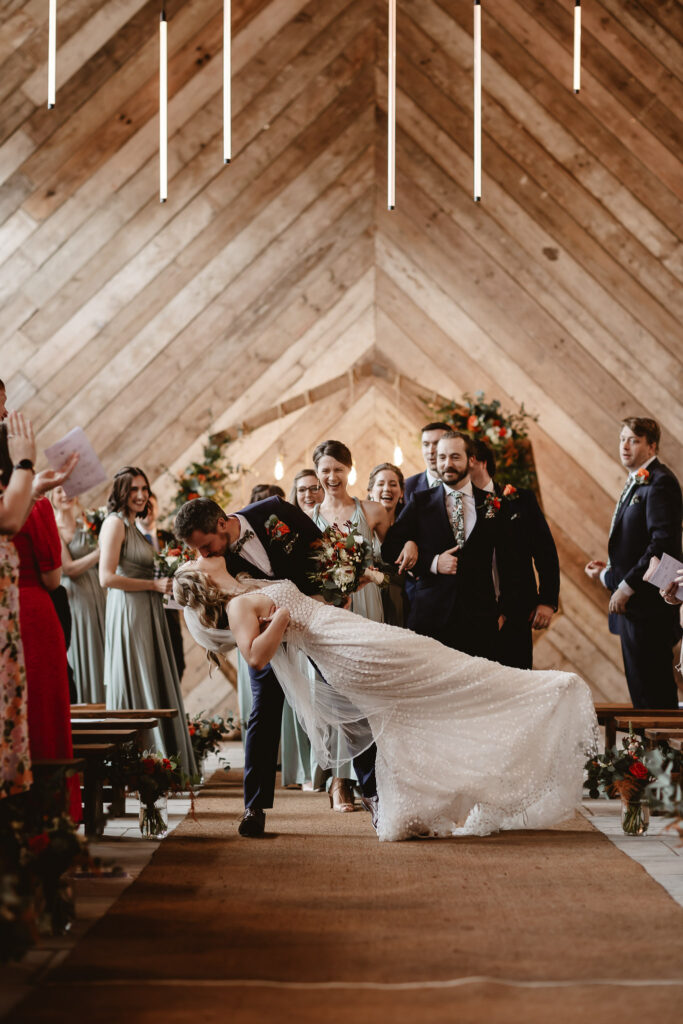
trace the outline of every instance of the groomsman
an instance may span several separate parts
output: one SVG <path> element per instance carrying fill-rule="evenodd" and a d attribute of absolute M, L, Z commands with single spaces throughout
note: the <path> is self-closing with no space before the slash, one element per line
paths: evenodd
<path fill-rule="evenodd" d="M 629 474 L 614 512 L 608 542 L 608 562 L 593 559 L 584 567 L 588 577 L 601 582 L 611 593 L 609 608 L 609 631 L 620 636 L 626 677 L 632 702 L 635 708 L 676 708 L 679 703 L 674 679 L 672 650 L 680 633 L 677 623 L 676 610 L 662 601 L 656 588 L 642 579 L 653 555 L 659 557 L 666 552 L 677 559 L 681 559 L 681 531 L 682 499 L 680 486 L 675 476 L 657 457 L 661 430 L 654 419 L 633 417 L 623 420 L 619 441 L 620 460 Z"/>
<path fill-rule="evenodd" d="M 483 441 L 475 440 L 473 444 L 474 453 L 470 459 L 470 474 L 473 484 L 486 492 L 498 495 L 502 502 L 504 542 L 509 555 L 517 561 L 518 598 L 500 630 L 497 660 L 507 666 L 528 669 L 533 667 L 532 630 L 546 629 L 558 607 L 560 580 L 559 562 L 556 547 L 549 526 L 532 490 L 509 486 L 503 487 L 494 481 L 496 470 L 495 458 L 491 450 Z"/>
<path fill-rule="evenodd" d="M 382 551 L 384 560 L 391 563 L 407 540 L 416 541 L 419 553 L 414 572 L 418 579 L 406 626 L 419 633 L 433 637 L 446 645 L 473 655 L 495 658 L 500 615 L 493 579 L 493 557 L 501 538 L 500 499 L 473 485 L 470 479 L 470 459 L 473 454 L 471 438 L 449 430 L 437 442 L 436 470 L 442 485 L 416 492 L 388 533 Z M 501 549 L 498 559 L 501 582 L 501 608 L 505 609 L 513 597 L 511 563 Z"/>
<path fill-rule="evenodd" d="M 436 455 L 438 442 L 445 433 L 450 432 L 452 428 L 444 422 L 434 422 L 426 425 L 422 428 L 421 435 L 422 452 L 425 465 L 425 471 L 409 476 L 404 482 L 404 501 L 406 505 L 415 492 L 428 490 L 433 487 L 438 487 L 442 484 L 436 466 Z"/>

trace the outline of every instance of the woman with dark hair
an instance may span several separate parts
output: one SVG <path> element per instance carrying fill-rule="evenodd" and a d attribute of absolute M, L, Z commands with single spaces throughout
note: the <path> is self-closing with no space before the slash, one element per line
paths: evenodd
<path fill-rule="evenodd" d="M 368 499 L 381 504 L 386 510 L 390 518 L 390 525 L 392 525 L 403 507 L 404 488 L 405 484 L 403 474 L 399 468 L 393 464 L 386 462 L 374 467 L 370 474 L 367 487 Z M 405 575 L 393 573 L 390 578 L 389 586 L 381 592 L 385 621 L 393 625 L 404 626 L 407 610 L 405 606 Z"/>
<path fill-rule="evenodd" d="M 294 478 L 288 501 L 311 516 L 316 505 L 324 497 L 322 487 L 314 469 L 305 468 L 299 471 Z"/>
<path fill-rule="evenodd" d="M 327 440 L 317 445 L 312 457 L 324 494 L 323 501 L 313 509 L 312 519 L 321 530 L 333 524 L 346 533 L 353 531 L 361 535 L 373 553 L 375 549 L 375 538 L 382 541 L 390 524 L 387 511 L 375 501 L 362 501 L 350 495 L 347 488 L 349 472 L 353 464 L 351 452 L 347 446 L 337 440 Z M 329 788 L 330 802 L 333 809 L 342 812 L 355 811 L 353 787 L 353 768 L 342 736 L 338 734 L 338 758 L 332 769 L 333 773 Z M 376 584 L 370 583 L 352 596 L 350 610 L 377 622 L 385 621 L 380 589 Z"/>
<path fill-rule="evenodd" d="M 107 506 L 109 514 L 103 523 L 100 535 L 99 579 L 102 587 L 108 588 L 105 631 L 104 682 L 107 707 L 112 709 L 170 707 L 179 709 L 175 719 L 162 719 L 154 734 L 156 748 L 166 756 L 179 754 L 183 768 L 191 775 L 196 770 L 171 640 L 164 612 L 162 596 L 172 592 L 172 579 L 154 579 L 154 550 L 135 525 L 136 518 L 144 518 L 148 512 L 150 488 L 145 472 L 138 467 L 126 466 L 115 475 Z"/>

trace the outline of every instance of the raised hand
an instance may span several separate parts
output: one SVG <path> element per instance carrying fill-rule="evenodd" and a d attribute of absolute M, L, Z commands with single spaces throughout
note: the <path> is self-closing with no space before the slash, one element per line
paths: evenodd
<path fill-rule="evenodd" d="M 8 414 L 7 429 L 8 450 L 13 464 L 25 459 L 34 462 L 36 457 L 36 446 L 31 422 L 19 412 L 13 411 Z"/>
<path fill-rule="evenodd" d="M 437 563 L 437 572 L 440 574 L 454 574 L 457 572 L 458 560 L 456 554 L 460 549 L 458 544 L 442 553 L 438 556 Z"/>

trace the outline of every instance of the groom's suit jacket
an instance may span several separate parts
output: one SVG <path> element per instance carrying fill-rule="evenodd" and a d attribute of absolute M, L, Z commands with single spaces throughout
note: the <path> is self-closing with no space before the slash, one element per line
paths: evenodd
<path fill-rule="evenodd" d="M 653 554 L 659 557 L 665 552 L 681 560 L 681 526 L 682 502 L 680 485 L 671 470 L 655 458 L 647 467 L 648 477 L 645 483 L 632 485 L 617 512 L 608 542 L 609 567 L 605 576 L 605 583 L 612 593 L 623 579 L 635 592 L 628 601 L 625 615 L 609 615 L 610 632 L 620 633 L 624 618 L 631 620 L 671 617 L 671 609 L 661 598 L 656 587 L 642 580 Z"/>
<path fill-rule="evenodd" d="M 407 540 L 416 541 L 419 553 L 414 573 L 417 578 L 407 626 L 417 632 L 431 636 L 452 647 L 489 657 L 494 657 L 499 609 L 504 612 L 514 606 L 516 578 L 513 565 L 500 544 L 502 523 L 500 512 L 487 519 L 486 492 L 473 486 L 476 512 L 476 523 L 458 556 L 458 569 L 455 575 L 435 574 L 430 571 L 434 556 L 454 547 L 455 542 L 452 527 L 447 513 L 444 488 L 438 487 L 416 492 L 388 533 L 382 548 L 383 559 L 391 564 Z M 498 570 L 501 586 L 501 602 L 497 601 L 492 575 L 493 550 L 497 553 Z"/>
<path fill-rule="evenodd" d="M 236 513 L 245 518 L 267 552 L 275 579 L 289 579 L 305 594 L 314 594 L 317 588 L 307 574 L 315 569 L 315 564 L 311 559 L 311 543 L 321 537 L 321 531 L 305 513 L 295 506 L 279 497 L 270 497 L 247 506 Z M 240 572 L 246 573 L 255 578 L 267 578 L 265 573 L 240 554 L 235 554 L 228 549 L 224 556 L 228 571 L 235 575 Z M 265 525 L 273 514 L 292 531 L 283 538 L 273 536 Z"/>

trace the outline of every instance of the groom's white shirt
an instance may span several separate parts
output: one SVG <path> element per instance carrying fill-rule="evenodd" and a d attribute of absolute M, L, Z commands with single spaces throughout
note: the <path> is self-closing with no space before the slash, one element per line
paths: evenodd
<path fill-rule="evenodd" d="M 273 570 L 267 552 L 258 537 L 252 530 L 247 520 L 239 514 L 235 514 L 233 518 L 237 519 L 240 525 L 240 536 L 239 541 L 248 530 L 252 532 L 253 536 L 242 545 L 240 552 L 241 556 L 254 565 L 268 576 L 273 577 Z"/>

